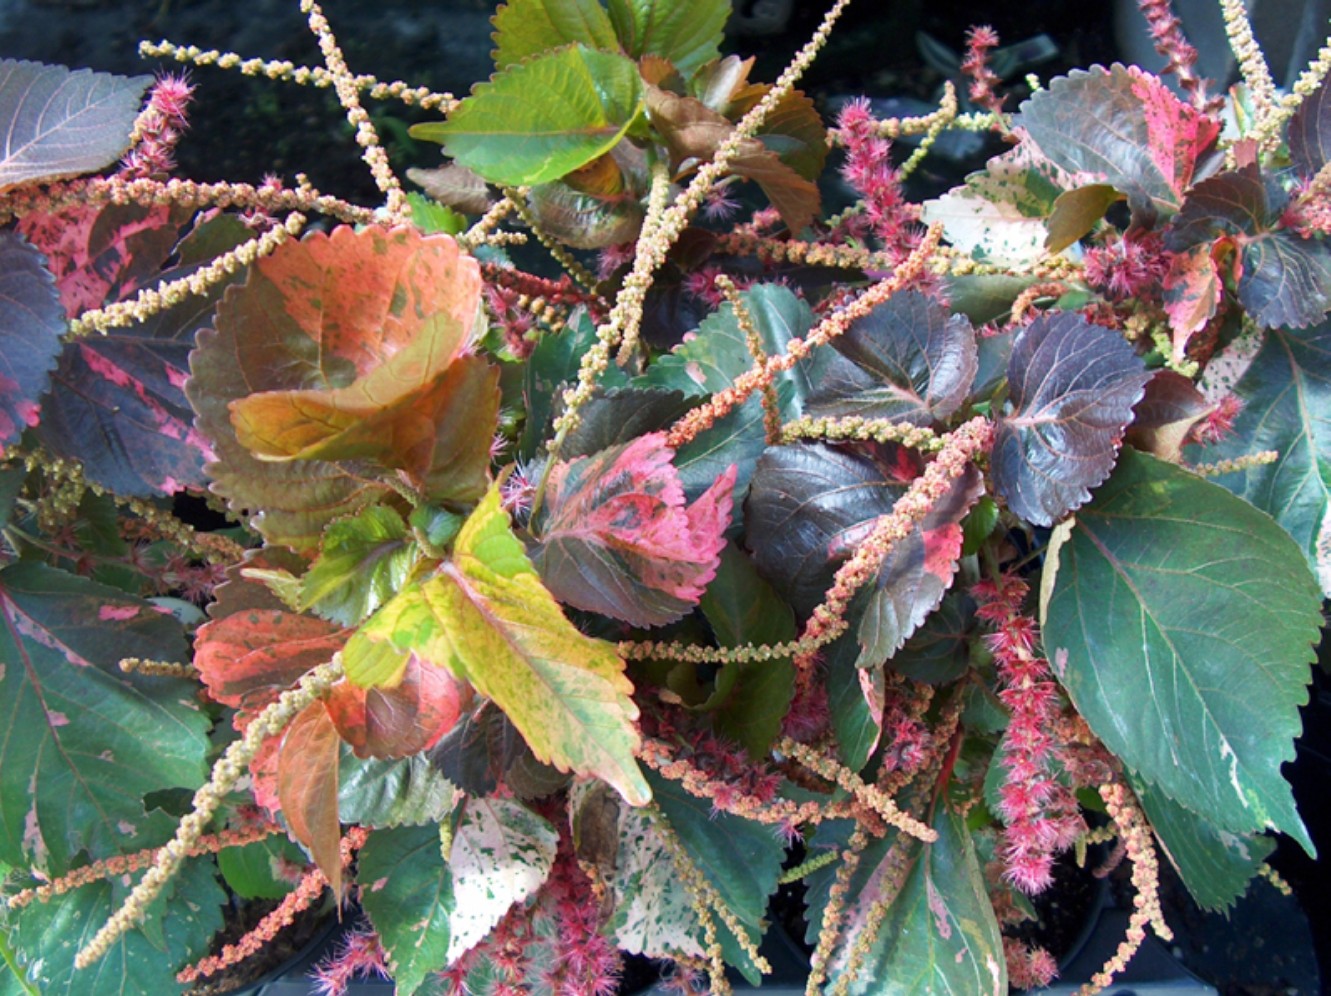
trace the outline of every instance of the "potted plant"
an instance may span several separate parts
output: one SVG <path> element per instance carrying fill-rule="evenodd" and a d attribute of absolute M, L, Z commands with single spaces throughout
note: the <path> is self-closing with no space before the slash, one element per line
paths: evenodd
<path fill-rule="evenodd" d="M 1237 0 L 1221 2 L 1244 83 L 1212 93 L 1165 3 L 1140 3 L 1181 91 L 1133 67 L 1097 66 L 1047 81 L 1009 109 L 985 60 L 998 38 L 975 28 L 963 64 L 975 110 L 961 114 L 953 88 L 927 117 L 883 120 L 853 101 L 830 127 L 796 85 L 847 4 L 840 0 L 776 82 L 750 80 L 751 62 L 720 53 L 727 0 L 512 0 L 495 14 L 495 74 L 465 99 L 352 74 L 317 3 L 301 2 L 324 59 L 315 68 L 155 43 L 144 54 L 334 89 L 383 198 L 369 207 L 322 195 L 305 180 L 202 184 L 170 176 L 192 86 L 175 76 L 133 79 L 12 61 L 0 62 L 0 115 L 10 139 L 0 160 L 0 703 L 0 859 L 5 871 L 4 953 L 15 985 L 30 992 L 174 992 L 250 955 L 323 894 L 363 909 L 368 925 L 322 973 L 334 993 L 361 969 L 389 971 L 399 992 L 613 992 L 623 951 L 663 961 L 676 989 L 727 991 L 727 966 L 758 982 L 768 900 L 782 882 L 803 882 L 811 992 L 1002 991 L 1049 981 L 1053 957 L 1009 936 L 1064 854 L 1103 840 L 1130 868 L 1137 901 L 1123 945 L 1089 987 L 1103 987 L 1162 920 L 1156 874 L 1168 859 L 1200 905 L 1224 908 L 1261 872 L 1277 831 L 1313 850 L 1279 766 L 1292 757 L 1328 580 L 1326 456 L 1331 124 L 1326 51 L 1285 96 L 1275 91 Z M 911 204 L 901 184 L 951 127 L 999 134 L 1007 149 L 943 197 Z M 411 175 L 427 195 L 405 193 L 361 101 L 369 96 L 437 111 L 412 134 L 444 145 L 446 165 Z M 209 953 L 229 893 L 278 903 L 237 943 Z M 828 217 L 817 188 L 833 149 L 858 201 Z M 553 270 L 515 249 L 525 241 L 549 251 Z M 923 136 L 904 158 L 892 142 Z"/>

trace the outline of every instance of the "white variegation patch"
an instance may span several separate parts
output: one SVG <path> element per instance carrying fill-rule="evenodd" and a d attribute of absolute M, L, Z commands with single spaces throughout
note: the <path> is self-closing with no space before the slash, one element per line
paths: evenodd
<path fill-rule="evenodd" d="M 546 881 L 554 862 L 559 836 L 550 823 L 515 800 L 469 797 L 453 840 L 449 863 L 453 881 L 454 909 L 449 918 L 450 937 L 447 960 L 450 964 L 488 935 L 513 905 L 529 898 Z"/>

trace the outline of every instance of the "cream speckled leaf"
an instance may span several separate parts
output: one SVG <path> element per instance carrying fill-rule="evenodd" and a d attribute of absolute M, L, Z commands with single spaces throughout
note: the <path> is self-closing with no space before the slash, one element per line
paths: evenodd
<path fill-rule="evenodd" d="M 621 809 L 619 824 L 619 842 L 612 885 L 616 908 L 608 925 L 618 946 L 625 951 L 655 958 L 705 955 L 699 940 L 701 924 L 692 906 L 688 890 L 682 886 L 665 842 L 649 818 L 641 809 Z"/>
<path fill-rule="evenodd" d="M 450 937 L 447 958 L 449 964 L 487 936 L 513 905 L 532 896 L 550 874 L 558 844 L 558 834 L 549 822 L 516 801 L 493 798 L 468 799 L 453 841 L 449 861 L 453 884 L 454 907 L 449 917 Z"/>

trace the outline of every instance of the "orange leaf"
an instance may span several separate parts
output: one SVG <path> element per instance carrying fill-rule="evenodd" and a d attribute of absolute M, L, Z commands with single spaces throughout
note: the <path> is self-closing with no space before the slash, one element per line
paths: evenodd
<path fill-rule="evenodd" d="M 340 737 L 322 701 L 308 705 L 287 728 L 279 753 L 277 767 L 279 799 L 291 833 L 297 841 L 307 848 L 316 864 L 329 881 L 339 902 L 341 898 L 342 874 L 339 845 L 341 832 L 338 814 L 338 786 Z"/>

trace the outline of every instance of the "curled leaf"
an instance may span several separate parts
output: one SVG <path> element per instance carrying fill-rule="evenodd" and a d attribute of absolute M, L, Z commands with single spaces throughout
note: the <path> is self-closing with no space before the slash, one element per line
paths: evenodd
<path fill-rule="evenodd" d="M 289 725 L 282 740 L 277 763 L 277 782 L 282 811 L 292 836 L 308 849 L 340 901 L 342 877 L 339 841 L 341 835 L 338 811 L 338 776 L 340 741 L 337 731 L 323 703 L 316 701 L 307 706 Z"/>

